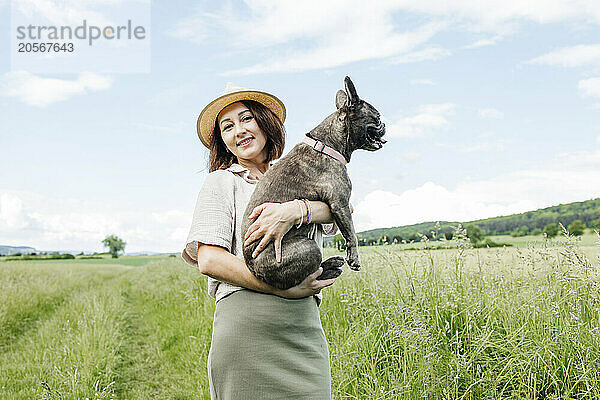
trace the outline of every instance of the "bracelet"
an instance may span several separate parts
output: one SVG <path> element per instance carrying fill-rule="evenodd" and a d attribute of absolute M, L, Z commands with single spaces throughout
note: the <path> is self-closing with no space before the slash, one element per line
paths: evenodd
<path fill-rule="evenodd" d="M 296 202 L 298 204 L 300 211 L 301 216 L 300 221 L 300 222 L 297 226 L 296 224 L 296 228 L 300 228 L 302 226 L 304 215 L 303 216 L 302 205 L 302 201 L 298 199 L 295 199 L 294 202 Z"/>
<path fill-rule="evenodd" d="M 307 219 L 305 223 L 308 224 L 310 223 L 310 206 L 307 199 L 302 199 L 306 207 L 307 213 Z"/>

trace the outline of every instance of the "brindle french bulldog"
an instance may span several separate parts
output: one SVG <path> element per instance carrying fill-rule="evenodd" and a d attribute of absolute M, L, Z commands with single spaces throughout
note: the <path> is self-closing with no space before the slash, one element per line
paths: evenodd
<path fill-rule="evenodd" d="M 266 202 L 276 202 L 280 203 L 303 198 L 313 201 L 322 201 L 328 204 L 338 227 L 346 242 L 347 260 L 349 267 L 356 271 L 360 269 L 357 240 L 349 207 L 351 184 L 344 164 L 331 156 L 320 152 L 322 145 L 314 146 L 301 142 L 269 169 L 257 184 L 244 214 L 242 229 L 244 234 L 255 219 L 247 218 L 255 207 Z M 323 272 L 319 279 L 327 279 L 339 276 L 345 259 L 339 255 L 322 261 L 322 254 L 316 242 L 308 237 L 310 226 L 292 227 L 282 239 L 281 262 L 276 262 L 274 245 L 269 245 L 253 259 L 252 254 L 260 240 L 252 242 L 243 250 L 246 263 L 251 272 L 259 279 L 279 289 L 285 289 L 295 286 L 322 266 Z M 348 163 L 354 150 L 360 149 L 374 151 L 381 149 L 384 143 L 385 126 L 380 119 L 380 113 L 371 105 L 360 99 L 350 78 L 345 76 L 345 89 L 337 92 L 335 100 L 337 111 L 330 115 L 320 124 L 306 135 L 311 138 L 320 141 L 340 153 Z"/>

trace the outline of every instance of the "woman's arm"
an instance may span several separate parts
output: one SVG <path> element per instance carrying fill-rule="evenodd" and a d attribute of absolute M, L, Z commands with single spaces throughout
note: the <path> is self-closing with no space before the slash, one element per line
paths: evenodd
<path fill-rule="evenodd" d="M 248 218 L 258 218 L 249 227 L 244 237 L 244 247 L 253 242 L 263 237 L 251 256 L 255 257 L 273 240 L 275 248 L 276 260 L 281 262 L 281 242 L 284 235 L 291 229 L 294 224 L 299 224 L 301 220 L 306 219 L 306 214 L 305 205 L 302 203 L 300 208 L 298 201 L 293 200 L 283 203 L 264 203 L 254 208 Z M 309 201 L 312 212 L 311 222 L 322 223 L 331 223 L 332 217 L 329 207 L 326 203 L 318 201 Z"/>
<path fill-rule="evenodd" d="M 293 200 L 285 203 L 264 203 L 254 208 L 249 218 L 258 218 L 248 229 L 244 237 L 244 247 L 262 237 L 252 256 L 255 257 L 268 245 L 272 239 L 274 242 L 277 262 L 281 260 L 281 242 L 283 237 L 291 228 L 295 224 L 299 224 L 301 220 L 306 220 L 306 212 L 304 204 L 300 208 L 297 201 Z M 308 201 L 311 209 L 311 223 L 315 223 L 324 224 L 334 222 L 332 213 L 327 203 L 320 201 Z M 351 212 L 353 212 L 352 206 L 350 205 Z"/>
<path fill-rule="evenodd" d="M 323 224 L 334 223 L 333 215 L 327 203 L 320 201 L 308 201 L 310 205 L 312 212 L 311 218 L 311 222 Z M 353 206 L 349 203 L 350 212 L 353 213 Z M 297 222 L 299 223 L 299 218 Z"/>
<path fill-rule="evenodd" d="M 327 203 L 320 201 L 308 201 L 311 211 L 311 222 L 315 223 L 324 224 L 330 223 L 334 222 L 332 213 Z M 299 219 L 297 221 L 299 224 Z"/>
<path fill-rule="evenodd" d="M 223 282 L 257 291 L 276 295 L 287 298 L 300 298 L 310 296 L 319 293 L 321 289 L 334 283 L 335 279 L 321 280 L 315 279 L 323 272 L 321 267 L 297 286 L 286 290 L 279 290 L 257 279 L 249 270 L 244 261 L 230 253 L 222 247 L 198 243 L 198 266 L 201 273 Z"/>

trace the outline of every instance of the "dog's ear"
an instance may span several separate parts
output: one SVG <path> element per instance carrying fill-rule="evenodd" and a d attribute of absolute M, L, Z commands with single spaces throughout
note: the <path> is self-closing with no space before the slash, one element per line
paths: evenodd
<path fill-rule="evenodd" d="M 347 75 L 344 80 L 345 85 L 345 89 L 347 93 L 348 97 L 348 106 L 350 107 L 354 106 L 358 104 L 360 100 L 355 87 L 353 83 Z"/>
<path fill-rule="evenodd" d="M 338 110 L 347 105 L 348 100 L 348 96 L 344 90 L 339 90 L 336 94 L 335 103 Z"/>

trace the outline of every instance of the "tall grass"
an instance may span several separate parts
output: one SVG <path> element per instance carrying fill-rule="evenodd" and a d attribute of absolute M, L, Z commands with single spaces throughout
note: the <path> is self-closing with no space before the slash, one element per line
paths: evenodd
<path fill-rule="evenodd" d="M 521 248 L 471 249 L 465 240 L 456 249 L 403 251 L 394 246 L 361 248 L 362 272 L 345 271 L 340 280 L 325 290 L 321 313 L 331 355 L 333 392 L 336 399 L 600 399 L 600 246 L 581 248 L 575 239 L 569 238 L 563 243 Z M 140 258 L 114 263 L 84 263 L 80 260 L 57 262 L 4 262 L 0 266 L 0 399 L 209 399 L 206 365 L 215 302 L 206 295 L 206 278 L 176 258 L 156 257 L 146 264 Z M 329 248 L 324 256 L 336 254 Z"/>
<path fill-rule="evenodd" d="M 586 253 L 578 248 L 573 237 L 560 247 L 473 250 L 465 244 L 454 251 L 399 252 L 383 246 L 362 253 L 365 271 L 340 280 L 327 293 L 324 303 L 324 325 L 330 344 L 336 399 L 403 399 L 408 398 L 473 399 L 522 398 L 527 399 L 581 399 L 600 398 L 600 281 L 597 249 Z"/>

